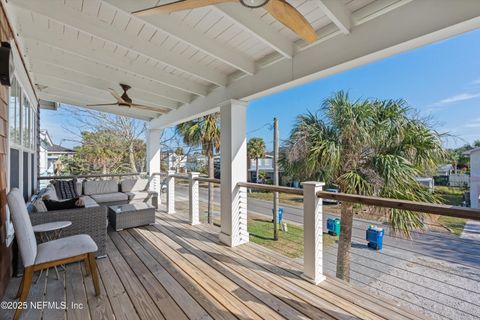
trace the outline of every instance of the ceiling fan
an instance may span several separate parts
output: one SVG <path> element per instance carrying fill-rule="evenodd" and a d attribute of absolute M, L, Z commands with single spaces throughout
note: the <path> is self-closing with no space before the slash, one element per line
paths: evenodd
<path fill-rule="evenodd" d="M 158 112 L 161 113 L 165 113 L 165 110 L 149 106 L 133 103 L 132 99 L 128 96 L 127 91 L 132 88 L 128 85 L 120 83 L 119 84 L 123 91 L 123 95 L 119 95 L 114 89 L 109 88 L 108 90 L 113 97 L 117 100 L 117 102 L 101 104 L 97 104 L 85 105 L 91 107 L 114 106 L 119 106 L 131 108 L 133 107 L 135 108 Z"/>
<path fill-rule="evenodd" d="M 181 0 L 133 12 L 134 15 L 139 16 L 145 16 L 162 13 L 169 13 L 177 11 L 192 9 L 212 5 L 230 2 L 239 2 L 244 6 L 250 8 L 257 8 L 262 7 L 281 23 L 294 32 L 300 37 L 306 41 L 311 43 L 317 40 L 317 34 L 311 25 L 299 11 L 287 2 L 284 0 Z"/>

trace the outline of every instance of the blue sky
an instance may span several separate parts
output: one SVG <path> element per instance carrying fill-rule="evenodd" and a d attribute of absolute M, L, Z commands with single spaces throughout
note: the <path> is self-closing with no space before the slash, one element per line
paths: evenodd
<path fill-rule="evenodd" d="M 439 132 L 448 132 L 456 137 L 444 141 L 447 147 L 458 146 L 480 138 L 480 29 L 462 35 L 376 62 L 256 100 L 251 102 L 248 108 L 247 133 L 249 138 L 259 136 L 265 139 L 268 149 L 271 149 L 272 139 L 271 125 L 274 116 L 279 119 L 281 140 L 287 138 L 298 114 L 318 110 L 323 100 L 339 90 L 347 90 L 352 98 L 359 98 L 404 99 L 423 116 L 429 117 Z M 41 117 L 41 127 L 47 129 L 55 142 L 60 143 L 62 139 L 76 140 L 76 135 L 81 129 L 81 125 L 70 117 L 68 112 L 60 110 L 55 112 L 42 110 Z M 72 146 L 74 142 L 64 140 L 61 145 Z"/>

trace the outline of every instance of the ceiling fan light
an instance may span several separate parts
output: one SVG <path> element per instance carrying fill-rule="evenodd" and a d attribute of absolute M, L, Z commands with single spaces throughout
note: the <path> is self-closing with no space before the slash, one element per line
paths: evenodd
<path fill-rule="evenodd" d="M 240 0 L 241 4 L 245 6 L 245 7 L 252 8 L 258 8 L 263 6 L 270 0 Z"/>

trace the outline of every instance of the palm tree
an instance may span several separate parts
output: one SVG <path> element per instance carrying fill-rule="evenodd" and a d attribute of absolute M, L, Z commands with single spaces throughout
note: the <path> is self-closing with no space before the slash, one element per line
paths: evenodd
<path fill-rule="evenodd" d="M 214 178 L 214 153 L 219 151 L 220 147 L 220 138 L 219 113 L 214 113 L 190 121 L 179 124 L 176 128 L 176 132 L 182 136 L 185 144 L 193 146 L 202 146 L 202 152 L 208 159 L 208 174 L 210 178 Z M 213 223 L 212 216 L 213 194 L 213 186 L 210 182 L 208 185 L 208 223 Z"/>
<path fill-rule="evenodd" d="M 414 111 L 402 100 L 364 100 L 350 101 L 347 93 L 339 92 L 325 101 L 317 114 L 310 113 L 299 116 L 287 142 L 288 152 L 283 160 L 284 170 L 291 175 L 304 179 L 313 179 L 338 185 L 342 192 L 363 195 L 374 195 L 389 198 L 429 202 L 440 202 L 435 196 L 429 193 L 427 189 L 416 182 L 415 177 L 434 170 L 445 158 L 445 152 L 441 143 L 441 135 L 431 129 L 428 123 L 412 115 Z M 344 202 L 341 205 L 341 229 L 338 248 L 337 263 L 337 277 L 349 281 L 350 275 L 350 252 L 352 236 L 353 204 Z M 387 211 L 388 217 L 393 230 L 407 236 L 411 230 L 423 228 L 423 218 L 422 214 L 405 210 L 392 209 Z"/>
<path fill-rule="evenodd" d="M 263 139 L 258 137 L 254 137 L 249 140 L 247 146 L 247 153 L 249 158 L 254 159 L 255 159 L 256 165 L 256 181 L 258 184 L 259 178 L 259 166 L 258 162 L 259 158 L 263 158 L 265 155 L 265 147 L 266 149 L 265 143 Z"/>

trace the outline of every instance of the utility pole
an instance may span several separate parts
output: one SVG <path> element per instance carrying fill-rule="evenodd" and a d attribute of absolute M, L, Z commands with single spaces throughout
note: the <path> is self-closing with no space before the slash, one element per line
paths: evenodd
<path fill-rule="evenodd" d="M 274 152 L 273 159 L 274 169 L 273 184 L 278 187 L 279 183 L 279 168 L 278 164 L 279 156 L 279 136 L 278 119 L 274 117 L 274 137 L 273 141 L 274 146 L 273 150 Z M 279 198 L 279 192 L 274 192 L 273 202 L 274 220 L 274 241 L 278 240 L 278 225 L 279 221 L 278 220 Z"/>

